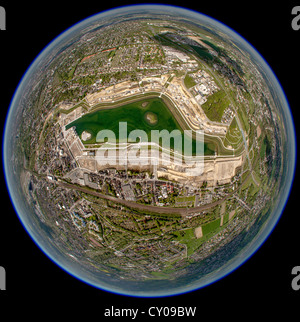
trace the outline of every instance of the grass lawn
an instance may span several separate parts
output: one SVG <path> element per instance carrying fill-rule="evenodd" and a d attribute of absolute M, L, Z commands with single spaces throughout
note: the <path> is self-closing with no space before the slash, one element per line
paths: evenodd
<path fill-rule="evenodd" d="M 228 222 L 228 218 L 228 214 L 224 216 L 223 224 L 224 225 L 220 226 L 221 220 L 219 216 L 219 218 L 204 225 L 202 225 L 202 229 L 203 237 L 197 239 L 194 232 L 196 228 L 185 229 L 187 230 L 178 231 L 174 234 L 177 236 L 177 241 L 180 241 L 179 242 L 187 245 L 187 255 L 189 256 L 193 254 L 195 250 L 201 246 L 204 242 L 216 234 L 223 229 L 224 229 L 224 227 Z"/>
<path fill-rule="evenodd" d="M 230 102 L 228 98 L 226 97 L 226 93 L 221 90 L 209 96 L 207 100 L 202 106 L 203 109 L 206 115 L 211 121 L 215 121 L 219 122 L 221 121 L 224 110 L 229 106 Z"/>
<path fill-rule="evenodd" d="M 187 89 L 188 87 L 188 89 L 196 85 L 196 83 L 194 79 L 188 74 L 187 73 L 184 79 L 184 83 Z"/>

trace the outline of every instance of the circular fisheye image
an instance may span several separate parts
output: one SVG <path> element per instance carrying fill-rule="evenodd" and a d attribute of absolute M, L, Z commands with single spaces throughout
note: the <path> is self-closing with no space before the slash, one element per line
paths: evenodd
<path fill-rule="evenodd" d="M 194 11 L 172 6 L 158 5 L 135 5 L 105 11 L 80 22 L 60 35 L 42 51 L 26 72 L 15 93 L 7 116 L 3 146 L 5 176 L 12 202 L 20 220 L 28 233 L 45 254 L 60 267 L 75 277 L 97 288 L 119 294 L 143 297 L 159 297 L 185 293 L 208 285 L 227 275 L 246 261 L 262 244 L 274 228 L 284 208 L 293 181 L 296 150 L 293 121 L 283 90 L 269 66 L 252 46 L 238 34 L 218 21 Z"/>

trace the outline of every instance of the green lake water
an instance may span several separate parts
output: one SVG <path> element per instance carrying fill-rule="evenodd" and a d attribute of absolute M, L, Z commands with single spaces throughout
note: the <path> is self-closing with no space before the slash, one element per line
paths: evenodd
<path fill-rule="evenodd" d="M 148 135 L 148 142 L 151 141 L 152 130 L 156 130 L 160 131 L 165 130 L 170 133 L 174 130 L 177 130 L 178 135 L 170 139 L 170 148 L 174 149 L 174 142 L 179 134 L 183 139 L 183 131 L 182 129 L 162 99 L 158 98 L 149 98 L 127 104 L 113 108 L 104 108 L 84 115 L 80 118 L 72 122 L 65 127 L 68 129 L 74 126 L 76 131 L 80 138 L 83 131 L 88 131 L 91 135 L 91 139 L 82 142 L 86 144 L 93 144 L 97 143 L 96 139 L 98 132 L 105 129 L 110 130 L 115 134 L 117 143 L 119 141 L 119 122 L 127 122 L 127 136 L 132 131 L 138 129 L 142 130 Z M 155 124 L 151 124 L 145 116 L 150 112 L 157 116 L 157 121 Z M 205 156 L 206 155 L 211 155 L 215 153 L 205 142 L 203 146 Z M 196 149 L 196 140 L 192 139 L 192 150 L 194 155 Z"/>

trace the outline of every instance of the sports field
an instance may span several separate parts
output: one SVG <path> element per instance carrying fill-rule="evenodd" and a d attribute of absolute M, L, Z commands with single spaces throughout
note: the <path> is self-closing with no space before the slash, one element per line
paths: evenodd
<path fill-rule="evenodd" d="M 151 131 L 156 130 L 161 131 L 166 130 L 170 133 L 174 130 L 178 130 L 183 135 L 183 130 L 173 116 L 169 109 L 161 98 L 156 97 L 154 98 L 148 98 L 126 104 L 113 108 L 103 108 L 91 113 L 86 114 L 66 126 L 67 130 L 71 127 L 75 126 L 76 131 L 80 138 L 84 131 L 90 133 L 91 137 L 83 143 L 87 144 L 95 144 L 97 133 L 102 130 L 110 130 L 114 132 L 116 137 L 117 142 L 119 142 L 119 122 L 127 122 L 127 136 L 132 131 L 138 129 L 145 131 L 148 137 L 148 142 L 151 142 Z M 204 146 L 204 155 L 210 155 L 214 153 L 205 143 Z M 172 149 L 174 145 L 173 139 L 171 139 L 170 148 Z M 196 142 L 193 139 L 193 151 L 195 151 Z"/>

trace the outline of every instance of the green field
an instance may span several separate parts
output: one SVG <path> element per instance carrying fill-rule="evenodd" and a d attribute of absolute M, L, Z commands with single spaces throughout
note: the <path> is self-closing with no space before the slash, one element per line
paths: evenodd
<path fill-rule="evenodd" d="M 205 242 L 206 242 L 225 228 L 229 222 L 229 213 L 225 213 L 223 219 L 223 224 L 221 227 L 221 219 L 220 217 L 205 224 L 201 225 L 202 229 L 203 236 L 199 238 L 196 238 L 195 233 L 195 227 L 187 229 L 174 232 L 175 240 L 187 246 L 187 256 L 191 255 Z"/>
<path fill-rule="evenodd" d="M 225 91 L 219 90 L 221 91 L 216 92 L 208 97 L 207 101 L 202 105 L 202 108 L 208 118 L 212 121 L 222 122 L 221 121 L 224 110 L 228 107 L 230 102 L 226 95 Z"/>
<path fill-rule="evenodd" d="M 95 144 L 96 142 L 97 133 L 102 130 L 111 130 L 115 134 L 117 143 L 119 140 L 119 122 L 127 122 L 127 136 L 131 131 L 139 129 L 145 131 L 148 137 L 148 142 L 151 142 L 151 131 L 156 130 L 161 131 L 166 130 L 170 133 L 174 130 L 179 130 L 178 135 L 174 136 L 174 140 L 170 139 L 170 148 L 174 149 L 174 141 L 177 136 L 182 136 L 183 131 L 171 112 L 162 99 L 157 97 L 155 98 L 149 98 L 129 103 L 116 107 L 103 108 L 91 113 L 86 114 L 66 126 L 66 130 L 74 126 L 80 138 L 83 131 L 88 131 L 91 135 L 89 140 L 84 141 L 84 144 Z M 208 144 L 204 144 L 204 155 L 210 155 L 214 153 L 209 147 Z M 193 151 L 196 151 L 196 141 L 193 139 Z M 149 121 L 149 116 L 152 117 L 153 122 Z"/>
<path fill-rule="evenodd" d="M 188 87 L 188 89 L 196 85 L 197 84 L 193 78 L 188 74 L 187 73 L 184 79 L 184 83 L 187 89 Z"/>

